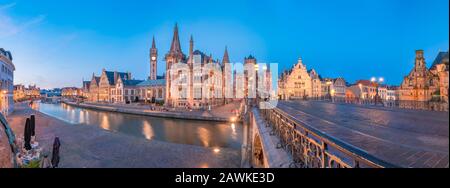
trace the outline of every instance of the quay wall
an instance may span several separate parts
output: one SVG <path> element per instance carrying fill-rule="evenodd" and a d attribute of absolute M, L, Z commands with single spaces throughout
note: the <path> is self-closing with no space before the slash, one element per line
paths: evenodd
<path fill-rule="evenodd" d="M 128 114 L 148 116 L 166 118 L 183 119 L 192 120 L 209 121 L 224 122 L 228 122 L 229 120 L 230 119 L 219 117 L 212 117 L 195 115 L 187 113 L 183 114 L 184 113 L 167 112 L 163 112 L 153 111 L 141 109 L 135 109 L 121 108 L 106 106 L 102 106 L 90 104 L 87 104 L 71 102 L 63 101 L 63 103 L 73 106 L 83 108 L 97 110 Z"/>

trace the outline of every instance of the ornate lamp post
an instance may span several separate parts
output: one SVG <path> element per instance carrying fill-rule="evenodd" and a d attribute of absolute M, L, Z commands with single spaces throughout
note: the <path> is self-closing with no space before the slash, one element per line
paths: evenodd
<path fill-rule="evenodd" d="M 371 81 L 376 87 L 375 103 L 376 106 L 377 104 L 377 103 L 379 96 L 379 85 L 383 83 L 381 82 L 384 82 L 384 78 L 382 77 L 378 78 L 378 79 L 374 77 L 373 78 L 372 76 Z"/>

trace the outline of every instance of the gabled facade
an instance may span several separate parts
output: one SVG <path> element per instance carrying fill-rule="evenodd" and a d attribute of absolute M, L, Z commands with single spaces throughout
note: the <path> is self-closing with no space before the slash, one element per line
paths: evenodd
<path fill-rule="evenodd" d="M 312 80 L 307 70 L 305 65 L 303 63 L 301 57 L 290 71 L 285 71 L 281 76 L 279 83 L 279 95 L 281 99 L 304 99 L 308 98 L 312 96 Z"/>
<path fill-rule="evenodd" d="M 90 85 L 91 89 L 90 93 L 92 94 L 92 101 L 97 102 L 103 102 L 114 103 L 117 99 L 113 97 L 117 94 L 116 89 L 116 84 L 119 78 L 123 80 L 131 80 L 131 73 L 107 71 L 103 68 L 101 76 L 97 79 L 98 78 L 94 75 Z"/>
<path fill-rule="evenodd" d="M 141 99 L 139 93 L 138 84 L 144 81 L 142 80 L 126 80 L 121 77 L 118 77 L 118 79 L 115 85 L 115 88 L 112 93 L 111 100 L 112 103 L 126 103 L 139 102 Z"/>

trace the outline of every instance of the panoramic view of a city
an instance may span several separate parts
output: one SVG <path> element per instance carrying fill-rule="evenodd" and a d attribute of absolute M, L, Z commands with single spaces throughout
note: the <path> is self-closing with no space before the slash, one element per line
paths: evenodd
<path fill-rule="evenodd" d="M 0 0 L 0 89 L 0 168 L 230 168 L 234 169 L 287 168 L 449 168 L 449 55 L 448 0 L 376 1 L 222 1 L 134 1 L 125 3 L 118 1 L 50 1 Z M 175 182 L 196 182 L 184 173 L 173 177 Z M 270 182 L 277 178 L 277 174 L 267 173 L 260 182 Z M 199 176 L 198 182 L 207 183 L 208 179 Z"/>

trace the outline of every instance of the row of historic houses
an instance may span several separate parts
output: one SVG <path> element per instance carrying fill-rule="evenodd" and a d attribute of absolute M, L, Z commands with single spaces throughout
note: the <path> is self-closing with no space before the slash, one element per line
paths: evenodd
<path fill-rule="evenodd" d="M 170 49 L 164 57 L 166 64 L 166 69 L 163 76 L 157 76 L 158 56 L 158 50 L 156 47 L 155 39 L 153 37 L 150 53 L 150 74 L 147 80 L 137 80 L 132 77 L 131 73 L 126 72 L 108 71 L 104 69 L 98 77 L 94 73 L 90 81 L 83 81 L 83 95 L 89 101 L 93 102 L 116 103 L 133 103 L 137 102 L 164 103 L 166 106 L 184 108 L 203 108 L 225 104 L 233 100 L 238 99 L 247 98 L 253 96 L 258 85 L 257 81 L 266 81 L 258 86 L 271 89 L 270 69 L 267 65 L 257 70 L 257 60 L 252 56 L 245 58 L 244 69 L 236 71 L 231 63 L 226 46 L 222 60 L 214 59 L 212 55 L 207 55 L 199 50 L 194 50 L 194 41 L 192 35 L 189 42 L 189 54 L 185 55 L 182 50 L 178 32 L 178 26 L 175 25 L 173 37 Z M 259 70 L 260 78 L 256 75 Z"/>
<path fill-rule="evenodd" d="M 313 69 L 308 70 L 304 64 L 301 57 L 296 64 L 290 69 L 283 72 L 280 77 L 278 81 L 278 93 L 279 99 L 286 100 L 314 99 L 321 99 L 332 98 L 336 100 L 345 100 L 346 90 L 346 81 L 342 78 L 323 78 Z"/>
<path fill-rule="evenodd" d="M 448 110 L 449 74 L 449 59 L 448 52 L 439 52 L 431 66 L 427 68 L 424 56 L 423 50 L 417 50 L 413 69 L 404 79 L 399 87 L 382 84 L 383 79 L 379 80 L 359 80 L 352 84 L 347 83 L 343 78 L 323 78 L 313 69 L 308 70 L 300 57 L 298 61 L 292 68 L 283 72 L 278 81 L 278 95 L 280 99 L 287 100 L 310 99 L 328 99 L 350 103 L 376 103 L 378 102 L 398 106 L 404 108 L 424 109 L 437 110 Z"/>
<path fill-rule="evenodd" d="M 404 80 L 400 87 L 388 86 L 373 80 L 359 80 L 352 84 L 347 83 L 344 78 L 323 78 L 313 69 L 307 69 L 301 57 L 292 68 L 281 73 L 277 81 L 278 85 L 276 93 L 272 87 L 272 73 L 270 67 L 266 64 L 258 64 L 256 59 L 251 55 L 245 58 L 241 68 L 236 68 L 236 64 L 231 63 L 226 46 L 222 60 L 216 59 L 211 55 L 207 55 L 203 52 L 194 48 L 194 40 L 191 35 L 189 42 L 189 51 L 187 55 L 183 53 L 178 32 L 178 26 L 175 25 L 173 36 L 169 51 L 165 54 L 164 58 L 166 69 L 163 76 L 157 76 L 158 58 L 158 51 L 154 38 L 149 52 L 150 66 L 150 74 L 148 79 L 142 80 L 133 79 L 131 73 L 103 70 L 99 76 L 93 75 L 90 81 L 83 81 L 83 95 L 88 101 L 112 103 L 134 103 L 139 102 L 164 104 L 165 106 L 185 108 L 203 108 L 225 104 L 236 99 L 263 97 L 276 97 L 283 100 L 290 100 L 313 99 L 319 100 L 328 99 L 350 103 L 365 103 L 389 101 L 418 101 L 427 103 L 433 101 L 448 102 L 448 52 L 440 52 L 430 68 L 426 68 L 422 50 L 416 51 L 416 59 L 414 68 Z M 411 103 L 402 103 L 406 106 Z"/>

